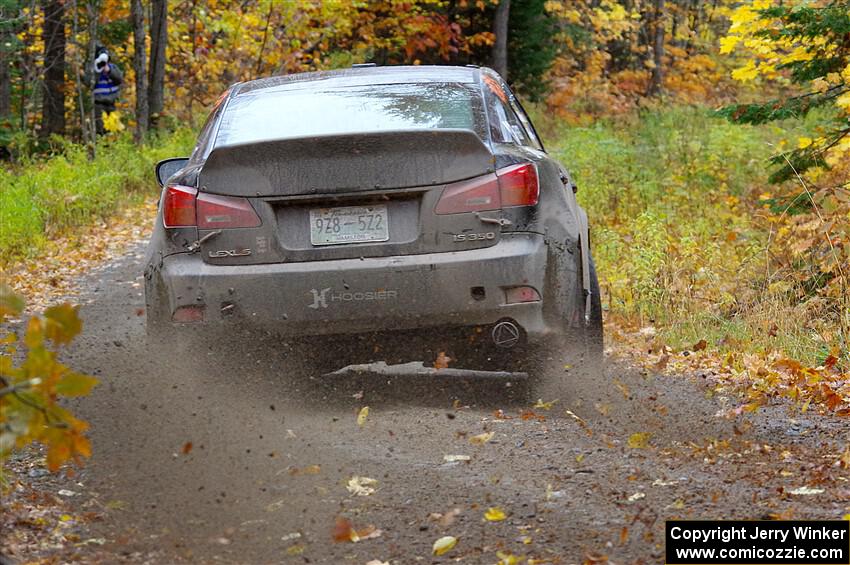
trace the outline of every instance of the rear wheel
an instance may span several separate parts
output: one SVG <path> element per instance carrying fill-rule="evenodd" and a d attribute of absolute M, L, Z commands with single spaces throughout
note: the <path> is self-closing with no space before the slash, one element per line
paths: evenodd
<path fill-rule="evenodd" d="M 581 261 L 578 259 L 578 268 L 567 276 L 573 277 L 575 282 L 571 287 L 572 293 L 555 294 L 555 302 L 552 306 L 553 324 L 561 324 L 563 330 L 560 335 L 548 339 L 536 352 L 535 369 L 532 380 L 532 396 L 540 398 L 555 398 L 570 399 L 570 403 L 581 400 L 601 385 L 603 370 L 603 332 L 601 299 L 598 279 L 593 258 L 589 259 L 590 298 L 588 310 L 582 283 Z"/>
<path fill-rule="evenodd" d="M 582 362 L 589 366 L 597 367 L 602 364 L 604 347 L 603 340 L 603 325 L 600 289 L 594 262 L 592 257 L 589 262 L 590 282 L 590 299 L 589 312 L 584 317 L 585 299 L 582 291 L 580 305 L 582 309 L 582 318 L 584 325 L 580 328 Z"/>

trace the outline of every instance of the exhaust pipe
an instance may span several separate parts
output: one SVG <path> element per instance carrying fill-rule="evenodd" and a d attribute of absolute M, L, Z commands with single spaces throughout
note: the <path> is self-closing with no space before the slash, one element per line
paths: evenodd
<path fill-rule="evenodd" d="M 522 332 L 519 326 L 511 320 L 504 320 L 495 324 L 491 330 L 491 337 L 493 344 L 502 349 L 510 349 L 517 345 L 520 341 L 522 336 Z"/>

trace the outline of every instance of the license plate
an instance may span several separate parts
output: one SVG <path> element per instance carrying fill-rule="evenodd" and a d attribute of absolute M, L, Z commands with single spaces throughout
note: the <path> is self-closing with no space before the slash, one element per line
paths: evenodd
<path fill-rule="evenodd" d="M 314 209 L 310 210 L 311 238 L 311 243 L 315 246 L 388 241 L 389 237 L 387 205 L 375 205 L 373 206 L 357 206 Z"/>

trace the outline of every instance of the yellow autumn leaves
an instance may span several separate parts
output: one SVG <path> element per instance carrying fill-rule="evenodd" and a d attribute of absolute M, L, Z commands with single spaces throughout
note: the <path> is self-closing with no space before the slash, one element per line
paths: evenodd
<path fill-rule="evenodd" d="M 731 54 L 737 50 L 748 57 L 746 62 L 731 72 L 732 78 L 743 83 L 751 82 L 760 77 L 770 79 L 787 80 L 787 76 L 780 71 L 792 64 L 823 58 L 840 56 L 840 49 L 825 31 L 820 35 L 800 33 L 776 33 L 784 25 L 781 21 L 765 16 L 764 10 L 777 6 L 792 7 L 805 5 L 801 0 L 782 1 L 778 0 L 755 0 L 736 7 L 729 15 L 731 23 L 727 36 L 720 39 L 720 54 Z M 850 91 L 845 90 L 850 81 L 850 63 L 839 72 L 833 69 L 821 76 L 813 78 L 806 89 L 813 94 L 825 95 L 835 91 L 834 105 L 844 116 L 850 116 Z M 838 166 L 850 156 L 850 136 L 835 140 L 800 138 L 799 149 L 825 147 L 823 158 L 830 167 Z"/>
<path fill-rule="evenodd" d="M 720 54 L 730 54 L 739 46 L 751 56 L 744 65 L 732 71 L 732 78 L 742 82 L 748 82 L 761 75 L 770 78 L 776 78 L 780 66 L 796 61 L 810 60 L 813 56 L 809 48 L 823 45 L 823 38 L 801 39 L 775 35 L 768 37 L 762 33 L 776 25 L 771 19 L 761 18 L 761 12 L 775 5 L 774 0 L 756 0 L 750 3 L 744 3 L 732 11 L 730 17 L 731 23 L 727 37 L 720 38 Z"/>
<path fill-rule="evenodd" d="M 103 126 L 106 131 L 113 133 L 117 133 L 123 131 L 125 127 L 121 120 L 121 116 L 119 112 L 113 111 L 114 112 L 104 113 L 103 118 Z"/>
<path fill-rule="evenodd" d="M 74 372 L 58 361 L 55 349 L 72 341 L 82 331 L 82 322 L 78 315 L 78 307 L 63 304 L 47 308 L 43 315 L 31 317 L 26 324 L 25 334 L 21 340 L 13 331 L 4 331 L 0 336 L 0 427 L 0 462 L 15 449 L 19 449 L 33 442 L 39 442 L 47 446 L 47 468 L 54 472 L 69 460 L 79 461 L 91 455 L 91 446 L 85 435 L 88 424 L 57 403 L 58 397 L 75 397 L 87 395 L 98 381 L 93 377 Z M 0 285 L 0 322 L 22 315 L 24 301 L 4 285 Z"/>
<path fill-rule="evenodd" d="M 458 542 L 458 538 L 451 536 L 444 536 L 437 539 L 432 546 L 432 554 L 435 556 L 440 556 L 454 549 Z M 500 507 L 489 507 L 484 514 L 484 520 L 491 522 L 501 522 L 507 518 L 507 514 Z"/>

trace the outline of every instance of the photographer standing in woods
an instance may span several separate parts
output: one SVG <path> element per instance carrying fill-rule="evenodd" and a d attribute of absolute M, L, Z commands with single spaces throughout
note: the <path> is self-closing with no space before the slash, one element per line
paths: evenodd
<path fill-rule="evenodd" d="M 103 134 L 105 130 L 103 121 L 105 114 L 116 111 L 115 103 L 119 97 L 120 86 L 123 82 L 123 73 L 115 64 L 111 63 L 108 50 L 102 46 L 98 46 L 96 50 L 91 83 L 93 87 L 93 93 L 95 110 L 96 130 L 98 134 Z"/>

